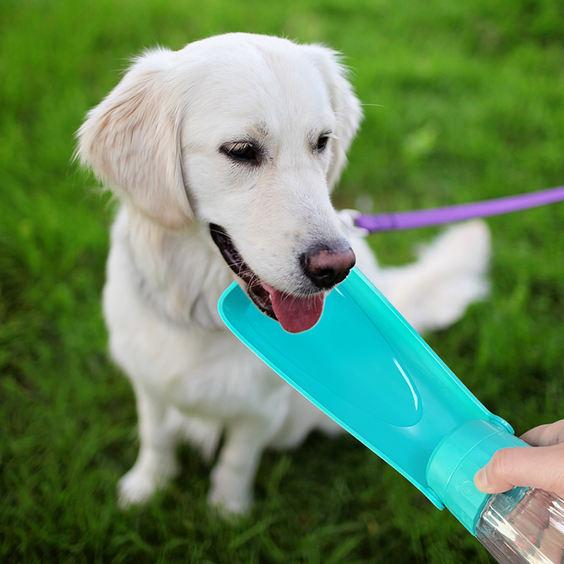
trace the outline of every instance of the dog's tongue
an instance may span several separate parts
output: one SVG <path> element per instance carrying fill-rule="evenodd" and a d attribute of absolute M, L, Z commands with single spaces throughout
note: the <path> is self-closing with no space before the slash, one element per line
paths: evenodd
<path fill-rule="evenodd" d="M 286 331 L 293 333 L 303 332 L 314 326 L 320 318 L 323 310 L 324 300 L 324 294 L 320 293 L 313 296 L 303 297 L 294 296 L 283 293 L 265 284 L 265 287 L 269 293 L 273 309 L 278 321 Z"/>

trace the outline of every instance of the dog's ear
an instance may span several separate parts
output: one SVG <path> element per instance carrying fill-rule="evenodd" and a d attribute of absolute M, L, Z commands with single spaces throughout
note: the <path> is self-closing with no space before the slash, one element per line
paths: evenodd
<path fill-rule="evenodd" d="M 346 163 L 346 154 L 359 127 L 362 117 L 362 110 L 359 102 L 348 79 L 348 73 L 346 68 L 341 62 L 341 55 L 337 52 L 322 45 L 313 44 L 305 46 L 328 86 L 332 106 L 337 119 L 337 124 L 334 132 L 336 139 L 331 145 L 332 149 L 332 157 L 328 175 L 328 182 L 331 189 L 336 184 Z"/>
<path fill-rule="evenodd" d="M 175 53 L 164 49 L 154 49 L 137 58 L 121 81 L 100 104 L 91 110 L 77 134 L 78 140 L 77 154 L 82 164 L 90 166 L 100 180 L 109 187 L 120 197 L 154 220 L 170 228 L 178 228 L 188 223 L 193 217 L 183 179 L 180 136 L 183 107 L 180 87 L 174 79 Z"/>

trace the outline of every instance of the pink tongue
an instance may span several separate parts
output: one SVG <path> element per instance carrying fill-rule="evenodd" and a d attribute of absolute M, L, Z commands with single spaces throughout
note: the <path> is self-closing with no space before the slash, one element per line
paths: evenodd
<path fill-rule="evenodd" d="M 293 333 L 303 332 L 314 326 L 320 318 L 323 310 L 324 300 L 324 294 L 322 293 L 306 297 L 299 297 L 285 294 L 265 284 L 264 285 L 269 294 L 274 312 L 279 322 L 286 331 Z"/>

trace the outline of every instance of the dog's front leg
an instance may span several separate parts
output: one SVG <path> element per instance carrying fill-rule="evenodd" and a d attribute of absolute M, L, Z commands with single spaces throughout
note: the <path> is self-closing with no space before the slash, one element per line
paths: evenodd
<path fill-rule="evenodd" d="M 232 422 L 227 428 L 227 433 L 225 443 L 220 453 L 218 461 L 211 474 L 211 487 L 208 499 L 210 504 L 224 514 L 243 514 L 248 510 L 252 502 L 252 485 L 260 460 L 262 452 L 270 437 L 270 433 L 264 431 L 270 426 L 269 422 L 258 419 L 245 419 Z"/>
<path fill-rule="evenodd" d="M 168 424 L 166 407 L 159 399 L 140 386 L 135 384 L 134 389 L 137 401 L 140 446 L 137 459 L 130 471 L 125 474 L 119 482 L 118 491 L 120 505 L 124 507 L 145 502 L 152 496 L 155 491 L 166 484 L 175 474 L 177 470 L 175 455 L 175 435 Z"/>

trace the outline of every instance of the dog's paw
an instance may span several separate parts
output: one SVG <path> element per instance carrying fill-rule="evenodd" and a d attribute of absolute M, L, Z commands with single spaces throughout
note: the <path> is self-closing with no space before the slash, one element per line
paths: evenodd
<path fill-rule="evenodd" d="M 136 465 L 119 480 L 118 487 L 118 504 L 122 509 L 126 509 L 136 505 L 141 505 L 148 501 L 156 491 L 162 488 L 177 472 L 176 466 L 171 466 L 166 468 L 162 468 L 157 472 L 148 471 L 147 469 Z"/>
<path fill-rule="evenodd" d="M 213 486 L 208 495 L 208 505 L 214 510 L 223 518 L 230 519 L 246 515 L 249 511 L 252 505 L 252 496 L 246 493 L 229 491 L 224 488 Z"/>
<path fill-rule="evenodd" d="M 252 502 L 252 498 L 244 498 L 239 496 L 235 497 L 227 497 L 221 492 L 214 490 L 212 490 L 208 496 L 208 505 L 224 519 L 232 519 L 235 517 L 241 517 L 247 514 L 251 508 Z"/>
<path fill-rule="evenodd" d="M 122 477 L 118 484 L 118 503 L 121 509 L 126 509 L 136 505 L 141 505 L 148 501 L 158 489 L 158 483 L 152 477 L 141 471 L 134 468 Z"/>

